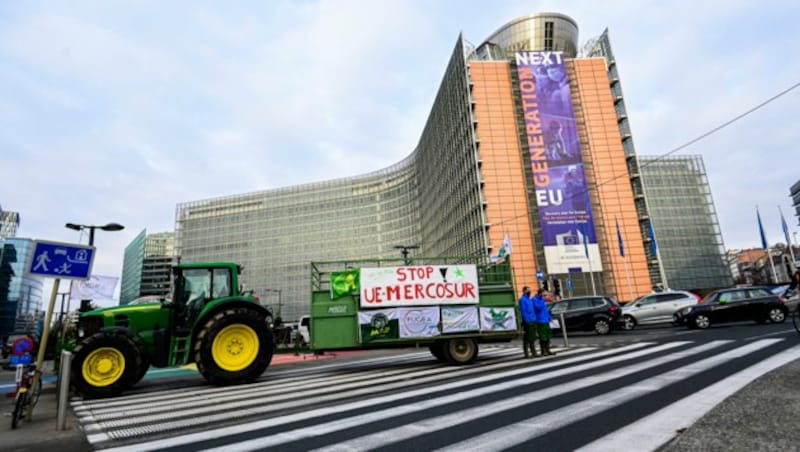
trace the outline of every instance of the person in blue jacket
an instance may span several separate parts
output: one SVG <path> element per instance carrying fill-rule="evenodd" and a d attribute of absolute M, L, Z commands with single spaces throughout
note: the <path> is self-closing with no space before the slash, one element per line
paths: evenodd
<path fill-rule="evenodd" d="M 536 319 L 536 326 L 535 330 L 538 336 L 543 357 L 544 356 L 555 355 L 550 349 L 550 340 L 552 336 L 552 332 L 550 327 L 551 315 L 544 294 L 545 290 L 540 288 L 531 301 Z"/>
<path fill-rule="evenodd" d="M 523 323 L 523 349 L 525 358 L 529 358 L 529 353 L 533 357 L 537 356 L 535 345 L 536 336 L 537 320 L 530 295 L 530 290 L 528 286 L 524 286 L 523 289 L 523 293 L 519 300 L 519 305 Z"/>

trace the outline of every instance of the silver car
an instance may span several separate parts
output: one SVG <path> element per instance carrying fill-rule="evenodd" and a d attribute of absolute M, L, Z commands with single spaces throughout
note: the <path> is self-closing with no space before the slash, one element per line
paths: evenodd
<path fill-rule="evenodd" d="M 624 330 L 632 330 L 638 325 L 661 323 L 671 322 L 675 312 L 685 307 L 698 304 L 702 298 L 693 293 L 685 291 L 666 291 L 649 294 L 642 296 L 634 301 L 623 306 L 622 310 L 621 325 Z"/>

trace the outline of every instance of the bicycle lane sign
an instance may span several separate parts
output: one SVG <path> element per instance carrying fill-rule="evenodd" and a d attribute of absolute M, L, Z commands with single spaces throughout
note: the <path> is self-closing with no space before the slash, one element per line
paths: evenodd
<path fill-rule="evenodd" d="M 29 256 L 25 269 L 25 274 L 47 277 L 78 280 L 85 280 L 90 279 L 96 247 L 84 245 L 38 240 L 34 240 L 33 245 L 33 252 Z"/>

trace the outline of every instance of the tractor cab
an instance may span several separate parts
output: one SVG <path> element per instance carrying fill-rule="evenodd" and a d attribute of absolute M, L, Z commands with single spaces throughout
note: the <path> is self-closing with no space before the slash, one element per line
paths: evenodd
<path fill-rule="evenodd" d="M 195 324 L 199 315 L 207 304 L 214 300 L 239 296 L 239 292 L 234 292 L 233 288 L 237 287 L 239 274 L 241 267 L 225 263 L 218 267 L 207 264 L 183 264 L 173 268 L 173 289 L 174 323 L 177 330 L 185 330 Z"/>

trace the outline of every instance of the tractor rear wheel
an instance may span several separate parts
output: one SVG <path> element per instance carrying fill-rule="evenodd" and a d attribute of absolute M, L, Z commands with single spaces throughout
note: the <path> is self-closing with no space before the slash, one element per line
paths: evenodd
<path fill-rule="evenodd" d="M 225 385 L 251 382 L 263 374 L 272 359 L 274 348 L 272 336 L 263 314 L 253 309 L 239 307 L 226 309 L 217 313 L 207 321 L 200 331 L 194 346 L 195 360 L 199 372 L 212 384 Z"/>
<path fill-rule="evenodd" d="M 444 343 L 443 354 L 447 361 L 452 364 L 461 365 L 469 364 L 475 361 L 478 355 L 478 346 L 476 342 L 473 338 L 453 338 L 455 339 L 450 339 Z"/>
<path fill-rule="evenodd" d="M 133 377 L 132 381 L 131 386 L 134 386 L 141 381 L 149 369 L 150 365 L 150 360 L 142 356 L 142 361 L 139 367 L 139 372 Z"/>
<path fill-rule="evenodd" d="M 93 335 L 80 343 L 75 347 L 71 371 L 72 382 L 78 392 L 89 398 L 98 398 L 114 396 L 136 383 L 135 379 L 141 371 L 142 362 L 140 353 L 135 343 L 125 335 L 101 332 Z"/>

